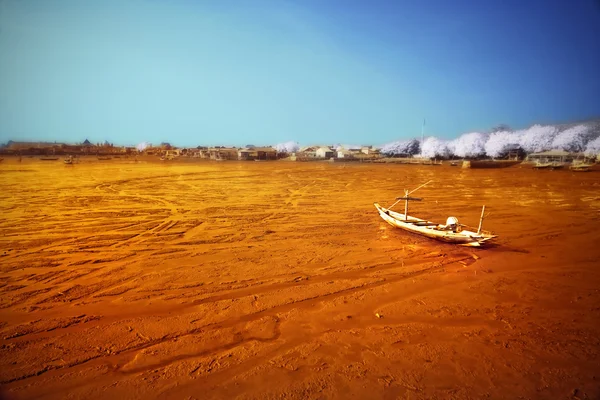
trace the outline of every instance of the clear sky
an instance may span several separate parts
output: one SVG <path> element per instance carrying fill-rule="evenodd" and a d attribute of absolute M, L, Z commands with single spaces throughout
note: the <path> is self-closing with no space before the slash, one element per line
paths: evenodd
<path fill-rule="evenodd" d="M 0 0 L 0 140 L 103 141 L 132 145 L 145 141 L 157 144 L 164 141 L 180 146 L 222 144 L 226 145 L 271 144 L 293 140 L 302 144 L 323 143 L 379 144 L 420 135 L 422 120 L 426 118 L 426 134 L 451 139 L 465 132 L 488 129 L 502 122 L 518 129 L 537 122 L 564 122 L 600 116 L 600 3 L 595 0 L 391 0 L 387 1 L 313 0 Z"/>

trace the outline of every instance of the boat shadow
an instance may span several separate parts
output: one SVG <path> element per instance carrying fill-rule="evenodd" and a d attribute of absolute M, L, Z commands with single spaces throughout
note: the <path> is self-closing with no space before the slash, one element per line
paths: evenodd
<path fill-rule="evenodd" d="M 486 243 L 485 246 L 480 247 L 481 250 L 501 251 L 506 252 L 512 252 L 519 253 L 528 254 L 531 252 L 530 251 L 522 248 L 514 247 L 506 243 L 490 242 L 491 243 Z"/>

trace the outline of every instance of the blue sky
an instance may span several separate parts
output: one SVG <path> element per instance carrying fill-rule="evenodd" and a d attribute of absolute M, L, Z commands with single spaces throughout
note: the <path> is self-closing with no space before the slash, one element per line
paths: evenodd
<path fill-rule="evenodd" d="M 422 119 L 426 118 L 426 134 L 451 139 L 465 132 L 486 130 L 502 122 L 519 129 L 534 123 L 564 122 L 600 116 L 600 4 L 594 0 L 482 0 L 401 0 L 379 1 L 331 0 L 0 0 L 0 140 L 103 141 L 125 144 L 170 142 L 178 146 L 222 144 L 226 145 L 271 144 L 293 140 L 302 143 L 336 143 L 377 144 L 420 136 Z"/>

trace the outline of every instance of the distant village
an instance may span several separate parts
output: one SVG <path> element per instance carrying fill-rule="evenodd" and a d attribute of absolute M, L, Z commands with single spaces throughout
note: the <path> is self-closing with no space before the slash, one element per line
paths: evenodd
<path fill-rule="evenodd" d="M 250 145 L 243 147 L 206 146 L 188 147 L 175 147 L 166 142 L 156 146 L 145 143 L 141 146 L 116 146 L 108 142 L 93 144 L 88 139 L 79 144 L 71 144 L 52 142 L 30 142 L 10 141 L 0 146 L 0 156 L 39 157 L 43 159 L 57 159 L 62 156 L 77 158 L 81 156 L 96 156 L 100 160 L 116 158 L 144 157 L 163 161 L 184 160 L 207 160 L 222 161 L 229 160 L 252 161 L 285 160 L 290 161 L 371 162 L 386 162 L 440 165 L 443 160 L 449 160 L 452 165 L 458 165 L 456 159 L 466 160 L 489 159 L 491 157 L 457 157 L 452 156 L 427 158 L 419 155 L 419 141 L 411 140 L 405 150 L 388 153 L 373 146 L 309 146 L 305 147 L 291 146 L 261 147 Z M 554 150 L 527 154 L 519 146 L 508 146 L 502 154 L 494 159 L 516 162 L 527 161 L 541 165 L 555 167 L 559 164 L 565 164 L 577 162 L 595 163 L 600 161 L 600 155 L 587 157 L 583 153 Z M 475 167 L 474 161 L 463 161 L 463 167 Z"/>
<path fill-rule="evenodd" d="M 194 158 L 212 160 L 274 160 L 288 158 L 293 161 L 344 159 L 367 160 L 381 157 L 379 150 L 371 146 L 363 146 L 355 148 L 346 148 L 330 146 L 311 146 L 300 148 L 292 152 L 272 147 L 261 147 L 249 145 L 242 148 L 217 146 L 213 147 L 198 146 L 194 147 L 176 147 L 166 143 L 162 143 L 158 146 L 146 145 L 142 150 L 132 146 L 115 146 L 108 142 L 94 144 L 87 140 L 79 144 L 73 144 L 45 142 L 23 142 L 11 141 L 0 147 L 0 154 L 5 155 L 34 156 L 96 156 L 100 157 L 115 156 L 155 156 L 165 160 L 171 160 L 179 158 Z"/>

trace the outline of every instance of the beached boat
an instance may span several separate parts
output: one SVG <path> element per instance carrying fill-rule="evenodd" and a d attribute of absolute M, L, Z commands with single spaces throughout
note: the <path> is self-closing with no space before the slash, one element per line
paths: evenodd
<path fill-rule="evenodd" d="M 537 161 L 533 166 L 534 169 L 550 169 L 548 170 L 560 169 L 564 167 L 564 165 L 558 162 L 541 162 Z"/>
<path fill-rule="evenodd" d="M 584 163 L 574 163 L 568 168 L 572 171 L 575 172 L 590 172 L 593 165 Z"/>
<path fill-rule="evenodd" d="M 507 168 L 516 165 L 520 164 L 523 160 L 465 160 L 462 164 L 462 168 L 475 168 L 479 169 L 484 168 L 488 169 L 489 168 Z"/>
<path fill-rule="evenodd" d="M 422 161 L 421 164 L 424 165 L 440 166 L 443 165 L 443 161 L 440 160 L 439 162 L 436 160 L 429 160 L 425 161 Z"/>
<path fill-rule="evenodd" d="M 459 223 L 457 218 L 453 217 L 448 217 L 444 225 L 411 216 L 408 215 L 408 201 L 420 201 L 423 199 L 410 197 L 411 193 L 419 189 L 423 185 L 411 192 L 405 191 L 405 196 L 397 198 L 395 203 L 387 209 L 374 202 L 374 205 L 383 220 L 395 227 L 424 236 L 446 242 L 466 246 L 477 247 L 496 237 L 492 232 L 482 230 L 482 224 L 485 214 L 485 206 L 483 206 L 479 227 L 475 229 Z M 405 210 L 404 214 L 396 212 L 390 210 L 393 206 L 404 199 L 405 202 Z"/>

